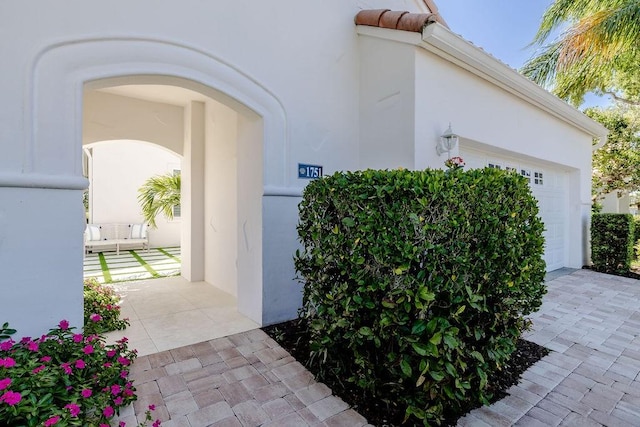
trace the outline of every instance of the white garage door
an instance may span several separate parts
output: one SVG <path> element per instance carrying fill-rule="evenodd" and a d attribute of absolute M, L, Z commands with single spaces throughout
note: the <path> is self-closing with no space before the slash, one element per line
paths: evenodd
<path fill-rule="evenodd" d="M 538 201 L 540 216 L 545 226 L 544 236 L 545 240 L 545 251 L 544 256 L 548 272 L 566 266 L 565 258 L 567 241 L 566 231 L 569 203 L 566 173 L 559 169 L 540 163 L 520 160 L 516 158 L 503 157 L 489 153 L 461 148 L 460 155 L 466 161 L 466 168 L 476 168 L 491 167 L 506 170 L 514 170 L 529 179 L 532 192 Z"/>

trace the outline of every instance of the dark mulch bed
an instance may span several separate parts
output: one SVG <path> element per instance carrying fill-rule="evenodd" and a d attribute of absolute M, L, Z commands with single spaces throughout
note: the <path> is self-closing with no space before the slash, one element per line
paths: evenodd
<path fill-rule="evenodd" d="M 404 418 L 404 409 L 389 407 L 381 401 L 376 401 L 362 394 L 360 390 L 335 378 L 326 378 L 322 381 L 331 388 L 333 392 L 367 419 L 369 423 L 378 426 L 400 426 Z M 517 384 L 522 373 L 530 366 L 549 353 L 549 350 L 534 343 L 524 340 L 519 340 L 516 350 L 510 360 L 499 374 L 488 380 L 494 396 L 492 403 L 506 396 L 506 390 L 513 385 Z M 302 323 L 298 319 L 262 328 L 264 331 L 276 341 L 303 365 L 308 366 L 309 353 L 308 336 Z M 457 418 L 446 419 L 445 424 L 455 425 Z M 468 412 L 478 406 L 469 406 Z M 393 396 L 385 400 L 394 401 Z M 312 374 L 317 375 L 311 368 Z"/>

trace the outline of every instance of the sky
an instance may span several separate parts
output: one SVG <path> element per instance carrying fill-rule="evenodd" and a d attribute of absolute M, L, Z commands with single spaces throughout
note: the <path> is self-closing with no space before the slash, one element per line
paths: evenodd
<path fill-rule="evenodd" d="M 513 68 L 518 69 L 530 58 L 534 55 L 536 48 L 529 46 L 537 31 L 544 11 L 554 0 L 436 0 L 440 13 L 454 33 L 458 34 Z M 607 106 L 610 102 L 609 97 L 599 97 L 589 94 L 580 109 L 591 106 Z"/>

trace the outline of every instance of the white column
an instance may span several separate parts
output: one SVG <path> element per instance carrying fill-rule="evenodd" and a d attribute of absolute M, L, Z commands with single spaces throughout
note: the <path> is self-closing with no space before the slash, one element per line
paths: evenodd
<path fill-rule="evenodd" d="M 182 268 L 182 276 L 189 281 L 204 281 L 204 204 L 205 126 L 205 103 L 193 101 L 185 107 L 185 120 L 184 125 L 185 131 L 181 197 L 182 221 L 181 246 Z"/>

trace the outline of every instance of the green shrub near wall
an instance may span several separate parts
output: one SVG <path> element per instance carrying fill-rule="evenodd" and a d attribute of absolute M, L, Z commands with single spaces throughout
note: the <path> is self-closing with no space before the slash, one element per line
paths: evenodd
<path fill-rule="evenodd" d="M 640 257 L 640 245 L 637 244 L 640 240 L 640 215 L 635 215 L 634 218 L 634 249 L 635 247 L 634 255 L 634 259 L 639 259 Z"/>
<path fill-rule="evenodd" d="M 372 171 L 336 174 L 308 184 L 300 208 L 298 231 L 304 249 L 296 253 L 295 266 L 305 285 L 301 316 L 310 321 L 312 358 L 321 370 L 357 385 L 372 396 L 392 395 L 395 399 L 387 404 L 403 406 L 410 421 L 439 422 L 444 416 L 458 412 L 472 401 L 485 402 L 487 398 L 487 376 L 501 366 L 514 350 L 517 339 L 529 324 L 523 316 L 539 308 L 544 293 L 543 226 L 537 215 L 538 208 L 525 179 L 515 173 L 487 169 L 467 171 Z"/>
<path fill-rule="evenodd" d="M 630 214 L 621 214 L 607 213 L 592 215 L 591 232 L 592 262 L 594 270 L 607 273 L 618 274 L 625 274 L 629 272 L 634 251 L 635 227 L 633 216 Z"/>

